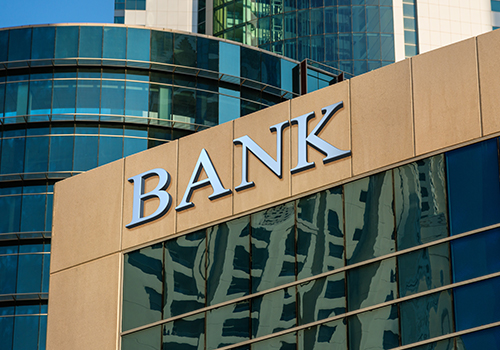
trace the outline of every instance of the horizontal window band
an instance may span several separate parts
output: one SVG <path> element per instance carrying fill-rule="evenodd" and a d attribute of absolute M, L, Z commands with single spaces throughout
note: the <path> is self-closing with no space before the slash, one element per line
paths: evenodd
<path fill-rule="evenodd" d="M 500 227 L 500 223 L 489 226 L 433 241 L 414 247 L 402 250 L 389 254 L 354 264 L 313 276 L 279 286 L 263 291 L 251 294 L 214 305 L 206 307 L 180 315 L 121 332 L 121 336 L 123 336 L 156 326 L 217 309 L 223 307 L 242 302 L 281 290 L 307 283 L 326 277 L 347 271 L 377 262 L 420 250 L 473 235 Z M 409 300 L 443 291 L 464 285 L 473 283 L 500 276 L 500 272 L 495 273 L 447 285 L 393 300 L 383 303 L 345 313 L 341 315 L 336 316 L 293 328 L 295 331 L 332 321 L 395 304 Z M 281 335 L 293 332 L 291 329 L 277 333 L 272 333 Z M 247 343 L 239 343 L 239 345 L 246 345 Z M 233 347 L 227 347 L 228 350 Z"/>

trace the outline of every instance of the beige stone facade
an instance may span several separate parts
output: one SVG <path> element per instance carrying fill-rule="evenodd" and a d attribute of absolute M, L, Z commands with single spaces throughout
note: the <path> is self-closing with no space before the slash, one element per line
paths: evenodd
<path fill-rule="evenodd" d="M 120 349 L 121 270 L 123 253 L 144 246 L 221 222 L 396 166 L 480 140 L 500 135 L 500 123 L 496 112 L 499 106 L 500 72 L 498 60 L 500 53 L 500 31 L 494 31 L 383 68 L 213 128 L 129 157 L 58 183 L 55 188 L 51 279 L 49 299 L 47 348 L 52 350 L 67 349 Z M 297 163 L 297 125 L 293 124 L 283 130 L 283 150 L 282 177 L 278 177 L 250 153 L 248 177 L 256 186 L 239 192 L 234 190 L 241 182 L 242 146 L 232 144 L 234 139 L 247 135 L 276 160 L 276 132 L 272 133 L 268 127 L 314 111 L 316 116 L 308 122 L 308 133 L 314 128 L 322 116 L 321 108 L 341 101 L 343 105 L 318 136 L 339 149 L 352 151 L 350 156 L 325 164 L 322 153 L 308 145 L 308 160 L 316 163 L 313 168 L 293 175 L 290 171 Z M 163 168 L 172 176 L 167 192 L 172 196 L 173 204 L 165 215 L 158 219 L 131 229 L 125 228 L 131 219 L 133 185 L 128 178 L 155 168 Z M 175 207 L 179 205 L 202 149 L 207 151 L 222 183 L 232 193 L 214 200 L 207 199 L 213 189 L 209 186 L 195 190 L 191 198 L 194 208 L 176 212 Z M 154 211 L 158 202 L 152 198 L 145 206 L 145 216 Z M 154 177 L 146 182 L 146 192 L 156 186 Z M 202 172 L 199 179 L 207 176 Z"/>

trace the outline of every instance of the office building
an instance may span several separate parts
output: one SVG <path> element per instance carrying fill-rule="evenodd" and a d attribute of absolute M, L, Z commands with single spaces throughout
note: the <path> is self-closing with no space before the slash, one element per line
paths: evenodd
<path fill-rule="evenodd" d="M 128 24 L 167 27 L 204 33 L 258 47 L 298 60 L 311 59 L 356 75 L 384 66 L 388 64 L 492 30 L 500 25 L 500 2 L 495 0 L 461 1 L 415 0 L 216 0 L 193 1 L 161 0 L 142 1 L 140 10 L 135 4 L 137 0 L 127 1 L 126 6 L 119 0 L 115 0 L 115 20 Z M 165 12 L 167 8 L 173 11 Z"/>
<path fill-rule="evenodd" d="M 56 183 L 47 342 L 49 349 L 390 349 L 500 349 L 500 303 L 497 296 L 500 285 L 500 240 L 499 123 L 500 32 L 495 31 L 411 58 L 134 155 Z"/>
<path fill-rule="evenodd" d="M 0 350 L 45 349 L 45 343 L 52 221 L 53 186 L 55 182 L 130 155 L 273 105 L 299 95 L 301 86 L 310 91 L 337 81 L 335 76 L 306 67 L 299 67 L 297 62 L 260 50 L 206 36 L 168 30 L 158 30 L 120 25 L 47 25 L 0 29 Z M 303 75 L 307 81 L 301 82 L 300 69 L 308 70 Z"/>

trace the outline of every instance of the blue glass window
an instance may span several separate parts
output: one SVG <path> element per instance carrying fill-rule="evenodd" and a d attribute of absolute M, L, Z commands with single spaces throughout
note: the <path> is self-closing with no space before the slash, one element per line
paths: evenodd
<path fill-rule="evenodd" d="M 10 30 L 9 44 L 8 59 L 10 61 L 17 61 L 29 60 L 31 55 L 31 44 L 32 28 L 26 28 L 24 29 L 16 29 Z M 28 64 L 24 61 L 24 62 L 9 63 L 9 67 L 14 67 L 25 66 Z"/>
<path fill-rule="evenodd" d="M 74 58 L 78 56 L 78 43 L 79 27 L 67 26 L 61 26 L 56 28 L 55 53 L 55 58 Z"/>
<path fill-rule="evenodd" d="M 459 287 L 454 289 L 455 321 L 457 331 L 459 331 L 498 321 L 500 320 L 500 301 L 498 297 L 498 290 L 500 290 L 500 277 L 495 278 Z"/>
<path fill-rule="evenodd" d="M 125 82 L 121 81 L 103 81 L 102 84 L 101 111 L 102 114 L 106 114 L 123 115 L 124 111 L 125 95 L 124 96 L 125 88 Z"/>
<path fill-rule="evenodd" d="M 498 256 L 500 249 L 500 230 L 497 229 L 488 231 L 459 239 L 451 242 L 454 282 L 458 282 L 500 271 L 500 260 Z"/>
<path fill-rule="evenodd" d="M 55 27 L 33 27 L 32 53 L 32 59 L 37 60 L 49 58 L 54 58 L 55 38 Z M 50 65 L 52 64 L 51 60 L 45 60 L 41 61 L 36 61 L 31 63 L 32 66 L 43 65 Z"/>
<path fill-rule="evenodd" d="M 52 83 L 51 79 L 44 81 L 30 81 L 29 98 L 29 114 L 50 114 L 51 112 Z"/>
<path fill-rule="evenodd" d="M 98 58 L 100 59 L 102 56 L 102 37 L 103 27 L 80 26 L 80 36 L 79 57 Z M 88 62 L 87 60 L 83 62 Z"/>
<path fill-rule="evenodd" d="M 76 113 L 89 113 L 98 114 L 99 112 L 101 85 L 101 81 L 97 80 L 78 80 L 77 92 Z"/>
<path fill-rule="evenodd" d="M 49 138 L 45 136 L 43 137 L 30 137 L 26 138 L 26 143 L 25 164 L 24 171 L 28 173 L 33 172 L 47 172 L 48 162 Z"/>
<path fill-rule="evenodd" d="M 104 27 L 103 42 L 103 58 L 111 58 L 126 59 L 126 40 L 127 28 L 121 27 Z"/>
<path fill-rule="evenodd" d="M 75 113 L 76 87 L 76 80 L 63 80 L 57 81 L 57 79 L 54 83 L 53 94 L 52 108 L 54 114 L 63 113 Z"/>
<path fill-rule="evenodd" d="M 446 153 L 450 218 L 450 230 L 452 235 L 497 223 L 500 219 L 500 190 L 498 156 L 497 139 L 492 139 L 478 143 L 452 151 Z"/>
<path fill-rule="evenodd" d="M 72 169 L 73 161 L 73 136 L 52 136 L 50 143 L 50 154 L 49 171 L 67 171 Z"/>
<path fill-rule="evenodd" d="M 127 47 L 127 60 L 149 61 L 150 47 L 150 31 L 141 29 L 129 28 L 128 27 Z M 128 63 L 131 65 L 137 66 L 137 64 Z"/>

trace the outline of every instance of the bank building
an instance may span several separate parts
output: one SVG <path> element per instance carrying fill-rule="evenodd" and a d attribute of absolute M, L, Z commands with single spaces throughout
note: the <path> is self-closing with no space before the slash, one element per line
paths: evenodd
<path fill-rule="evenodd" d="M 160 8 L 152 18 L 147 9 L 154 2 L 116 1 L 115 24 L 58 24 L 0 29 L 0 268 L 0 349 L 7 349 L 320 349 L 500 349 L 500 255 L 499 119 L 500 33 L 494 30 L 432 51 L 434 44 L 425 41 L 425 21 L 418 22 L 418 11 L 413 12 L 414 30 L 411 9 L 420 6 L 409 0 L 401 24 L 394 15 L 390 31 L 354 23 L 361 6 L 366 20 L 376 3 L 350 4 L 350 34 L 339 27 L 345 4 L 322 1 L 323 32 L 313 32 L 318 1 L 298 2 L 292 10 L 285 1 L 270 1 L 259 7 L 243 1 L 200 1 L 190 10 L 198 15 L 189 28 L 163 29 L 164 23 L 142 23 L 142 18 L 159 20 Z M 327 29 L 327 13 L 335 7 L 338 32 L 333 40 Z M 295 37 L 286 31 L 287 13 L 295 15 Z M 380 0 L 376 5 L 381 20 L 385 10 L 400 8 Z M 346 58 L 343 43 L 350 47 L 352 58 Z M 485 27 L 495 25 L 495 13 Z M 309 30 L 299 23 L 306 16 Z M 335 54 L 327 50 L 336 41 Z"/>

